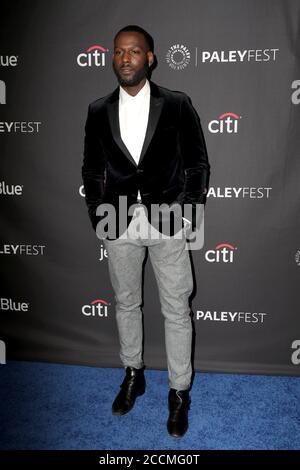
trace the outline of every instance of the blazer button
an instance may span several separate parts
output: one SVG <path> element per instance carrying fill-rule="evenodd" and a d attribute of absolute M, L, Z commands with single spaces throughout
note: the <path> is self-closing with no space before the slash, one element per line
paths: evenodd
<path fill-rule="evenodd" d="M 145 170 L 137 169 L 137 174 L 142 174 L 144 171 Z"/>

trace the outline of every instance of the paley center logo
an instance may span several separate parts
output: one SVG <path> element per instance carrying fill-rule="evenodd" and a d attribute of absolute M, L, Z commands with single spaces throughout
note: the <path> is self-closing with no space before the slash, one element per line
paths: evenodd
<path fill-rule="evenodd" d="M 217 322 L 238 323 L 250 323 L 263 324 L 267 313 L 265 312 L 226 311 L 206 310 L 208 311 L 200 310 L 196 310 L 196 320 L 209 321 Z"/>
<path fill-rule="evenodd" d="M 187 66 L 190 62 L 191 56 L 191 54 L 189 50 L 185 45 L 181 44 L 173 44 L 167 52 L 166 56 L 166 60 L 168 64 L 172 69 L 177 70 L 181 70 L 187 67 Z"/>
<path fill-rule="evenodd" d="M 200 51 L 202 63 L 210 62 L 208 63 L 216 62 L 220 63 L 251 62 L 267 62 L 276 60 L 276 55 L 280 48 L 267 48 L 265 49 L 255 49 L 233 50 L 228 50 Z"/>
<path fill-rule="evenodd" d="M 264 198 L 269 199 L 272 187 L 215 187 L 211 186 L 208 191 L 207 198 L 211 197 L 228 199 L 232 198 L 253 199 L 259 199 Z"/>
<path fill-rule="evenodd" d="M 227 112 L 222 114 L 218 117 L 219 118 L 210 121 L 208 125 L 208 128 L 209 132 L 214 133 L 227 133 L 231 134 L 233 133 L 237 133 L 238 131 L 239 119 L 240 121 L 241 117 L 235 113 L 231 112 Z"/>
<path fill-rule="evenodd" d="M 271 193 L 272 187 L 256 187 L 252 186 L 242 187 L 232 187 L 228 186 L 224 187 L 216 186 L 210 186 L 207 194 L 207 198 L 214 197 L 214 198 L 235 199 L 241 198 L 242 199 L 260 199 L 264 198 L 269 199 Z M 84 187 L 82 184 L 79 188 L 79 194 L 81 197 L 85 197 Z M 300 260 L 300 249 L 299 251 L 299 262 Z"/>
<path fill-rule="evenodd" d="M 238 50 L 200 50 L 197 46 L 193 48 L 195 51 L 193 54 L 195 67 L 198 67 L 199 63 L 205 64 L 214 63 L 234 63 L 241 62 L 239 63 L 262 62 L 275 62 L 280 48 L 250 49 Z M 176 70 L 183 70 L 190 62 L 191 56 L 191 52 L 185 45 L 179 44 L 173 44 L 167 52 L 166 57 L 166 61 L 170 67 Z"/>
<path fill-rule="evenodd" d="M 80 53 L 77 57 L 77 64 L 81 67 L 92 67 L 94 66 L 99 67 L 103 67 L 106 65 L 105 60 L 108 49 L 107 49 L 100 45 L 93 45 L 88 48 L 86 52 L 84 52 Z"/>
<path fill-rule="evenodd" d="M 42 123 L 41 121 L 9 121 L 11 122 L 4 121 L 0 121 L 0 133 L 12 134 L 17 133 L 27 134 L 38 133 L 40 132 L 40 127 Z"/>
<path fill-rule="evenodd" d="M 45 245 L 41 245 L 21 244 L 5 244 L 5 243 L 1 246 L 0 244 L 0 255 L 12 255 L 33 256 L 44 255 L 44 251 Z"/>
<path fill-rule="evenodd" d="M 233 263 L 234 259 L 234 253 L 237 248 L 230 244 L 226 243 L 221 243 L 216 246 L 215 249 L 213 249 L 206 251 L 205 256 L 206 261 L 213 263 L 217 262 L 217 263 L 221 262 L 226 263 Z"/>
<path fill-rule="evenodd" d="M 102 299 L 97 299 L 92 301 L 91 300 L 90 304 L 87 304 L 82 307 L 82 314 L 89 317 L 108 317 L 109 312 L 108 308 L 111 304 L 106 301 Z"/>

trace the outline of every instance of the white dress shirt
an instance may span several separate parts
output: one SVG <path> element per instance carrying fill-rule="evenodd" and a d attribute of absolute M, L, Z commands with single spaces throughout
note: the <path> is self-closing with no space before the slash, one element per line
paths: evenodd
<path fill-rule="evenodd" d="M 133 96 L 126 92 L 122 86 L 119 87 L 119 116 L 120 132 L 122 140 L 137 164 L 138 164 L 146 133 L 148 121 L 150 104 L 150 85 L 147 78 L 145 84 L 135 96 Z M 138 191 L 138 199 L 141 200 L 140 191 Z M 187 219 L 183 218 L 185 222 L 190 223 Z"/>
<path fill-rule="evenodd" d="M 134 96 L 129 94 L 120 85 L 119 100 L 119 115 L 120 131 L 121 137 L 124 143 L 137 164 L 139 163 L 140 156 L 146 133 L 150 104 L 150 85 L 147 78 L 146 82 L 139 92 Z M 140 191 L 138 191 L 138 199 L 140 199 Z"/>

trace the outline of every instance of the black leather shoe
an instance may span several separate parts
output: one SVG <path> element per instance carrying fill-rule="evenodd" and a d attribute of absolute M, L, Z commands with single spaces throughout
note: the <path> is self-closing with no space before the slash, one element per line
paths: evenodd
<path fill-rule="evenodd" d="M 182 437 L 186 432 L 188 428 L 188 413 L 190 402 L 189 391 L 187 390 L 180 391 L 171 388 L 169 392 L 168 398 L 169 412 L 169 417 L 167 423 L 167 428 L 170 435 L 174 437 Z"/>
<path fill-rule="evenodd" d="M 131 367 L 126 367 L 126 375 L 121 385 L 121 390 L 118 394 L 113 403 L 112 408 L 112 414 L 120 416 L 125 414 L 129 412 L 133 407 L 137 396 L 143 395 L 145 391 L 145 386 L 146 386 L 144 374 L 144 368 L 138 369 Z"/>

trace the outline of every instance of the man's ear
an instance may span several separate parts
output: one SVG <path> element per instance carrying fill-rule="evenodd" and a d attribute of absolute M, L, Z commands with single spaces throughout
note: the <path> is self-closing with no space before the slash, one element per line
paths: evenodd
<path fill-rule="evenodd" d="M 148 51 L 147 53 L 149 68 L 154 62 L 154 54 L 150 51 Z"/>

